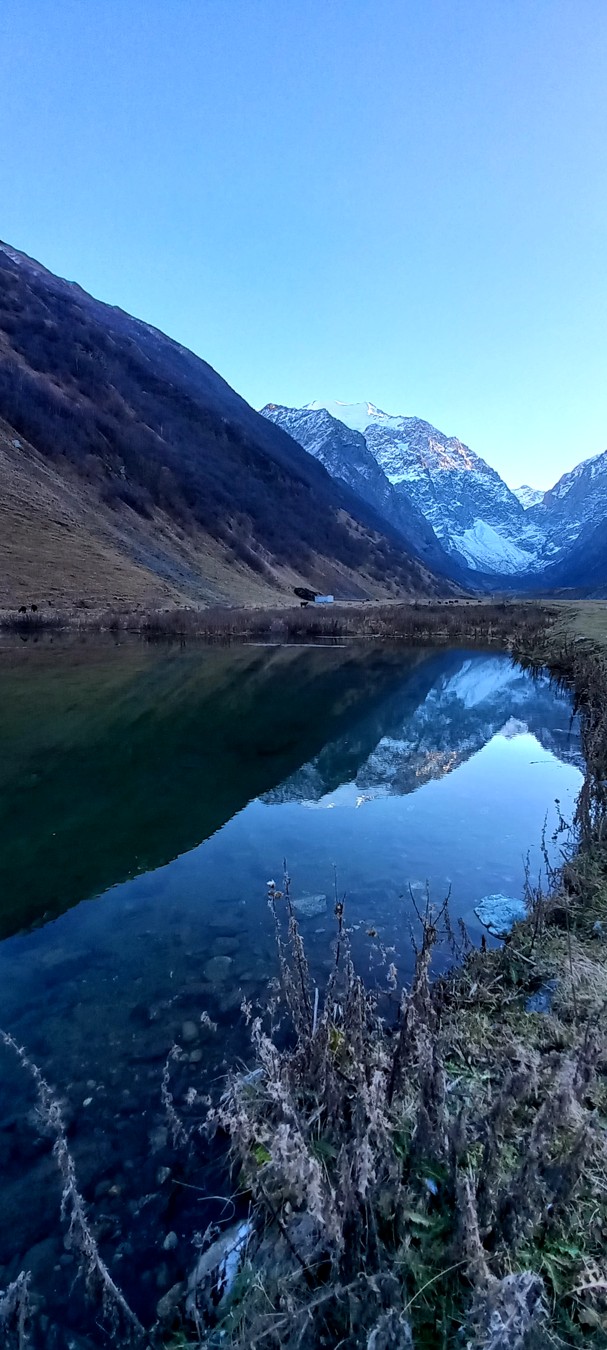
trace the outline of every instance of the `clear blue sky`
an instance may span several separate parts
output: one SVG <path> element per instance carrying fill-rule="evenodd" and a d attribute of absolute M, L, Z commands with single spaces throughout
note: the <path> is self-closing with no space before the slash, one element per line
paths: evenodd
<path fill-rule="evenodd" d="M 163 329 L 207 359 L 256 407 L 270 400 L 296 405 L 312 399 L 372 400 L 387 411 L 419 415 L 468 442 L 511 481 L 546 486 L 578 460 L 607 448 L 607 0 L 3 0 L 0 9 L 0 235 L 56 271 Z"/>

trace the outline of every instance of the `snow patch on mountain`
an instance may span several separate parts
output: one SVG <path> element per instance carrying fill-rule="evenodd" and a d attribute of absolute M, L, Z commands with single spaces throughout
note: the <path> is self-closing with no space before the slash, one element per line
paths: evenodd
<path fill-rule="evenodd" d="M 451 534 L 451 544 L 462 556 L 470 567 L 476 570 L 506 574 L 516 574 L 533 568 L 537 562 L 537 556 L 514 543 L 485 521 L 480 518 L 461 535 Z"/>
<path fill-rule="evenodd" d="M 369 447 L 366 439 L 361 432 L 334 417 L 326 408 L 309 406 L 295 410 L 271 402 L 261 410 L 262 414 L 282 428 L 309 453 L 319 460 L 333 477 L 344 482 L 375 508 L 379 515 L 397 530 L 410 549 L 433 569 L 455 575 L 457 570 L 422 512 L 410 498 L 396 489 Z M 351 415 L 350 422 L 362 422 L 370 405 L 360 405 L 361 412 Z"/>
<path fill-rule="evenodd" d="M 521 503 L 491 466 L 457 438 L 446 435 L 423 419 L 386 413 L 371 402 L 348 404 L 337 401 L 323 402 L 316 400 L 298 412 L 300 416 L 328 418 L 361 438 L 393 492 L 402 501 L 407 501 L 423 516 L 452 560 L 477 572 L 513 575 L 538 568 L 543 542 L 541 530 L 527 519 Z M 302 428 L 293 421 L 298 410 L 290 410 L 291 424 L 285 427 L 333 471 L 326 454 L 317 441 L 312 445 L 301 438 Z"/>
<path fill-rule="evenodd" d="M 569 549 L 574 547 L 582 535 L 601 526 L 607 519 L 607 450 L 581 462 L 570 472 L 562 476 L 555 486 L 546 492 L 541 502 L 527 512 L 527 518 L 541 530 L 545 538 L 544 561 L 550 562 L 559 560 Z"/>
<path fill-rule="evenodd" d="M 373 404 L 368 402 L 350 404 L 337 400 L 327 402 L 313 401 L 305 405 L 303 409 L 311 411 L 325 410 L 332 416 L 354 431 L 364 432 L 372 423 L 379 423 L 384 425 L 397 424 L 400 419 L 385 413 Z"/>

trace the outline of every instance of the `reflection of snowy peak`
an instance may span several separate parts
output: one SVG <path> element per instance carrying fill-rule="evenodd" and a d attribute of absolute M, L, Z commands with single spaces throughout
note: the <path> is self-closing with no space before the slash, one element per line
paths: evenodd
<path fill-rule="evenodd" d="M 348 780 L 363 794 L 409 794 L 430 780 L 444 777 L 481 749 L 498 732 L 510 739 L 530 731 L 545 748 L 564 761 L 583 764 L 576 728 L 571 728 L 569 700 L 557 697 L 547 677 L 534 680 L 505 657 L 467 657 L 451 652 L 433 658 L 430 685 L 417 701 L 411 698 L 412 677 L 405 677 L 401 689 L 387 698 L 381 708 L 347 736 L 324 747 L 319 755 L 266 797 L 266 801 L 319 801 Z"/>

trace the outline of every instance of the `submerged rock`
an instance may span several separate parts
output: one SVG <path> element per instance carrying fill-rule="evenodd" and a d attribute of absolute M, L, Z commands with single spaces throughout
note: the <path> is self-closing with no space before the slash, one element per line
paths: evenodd
<path fill-rule="evenodd" d="M 185 1311 L 196 1321 L 196 1312 L 208 1313 L 219 1311 L 230 1295 L 245 1256 L 246 1248 L 254 1227 L 249 1220 L 233 1225 L 224 1235 L 216 1240 L 199 1258 L 188 1280 L 188 1292 Z"/>
<path fill-rule="evenodd" d="M 243 991 L 240 985 L 218 994 L 218 1009 L 221 1014 L 227 1014 L 241 1007 L 243 996 Z"/>
<path fill-rule="evenodd" d="M 150 1147 L 152 1153 L 158 1152 L 167 1146 L 168 1138 L 168 1130 L 166 1126 L 160 1125 L 149 1131 L 148 1135 Z"/>
<path fill-rule="evenodd" d="M 241 940 L 236 934 L 230 935 L 220 935 L 214 939 L 212 947 L 213 956 L 218 956 L 225 955 L 232 956 L 238 952 L 241 945 Z"/>
<path fill-rule="evenodd" d="M 232 958 L 227 955 L 216 955 L 208 960 L 204 967 L 204 974 L 206 978 L 214 984 L 221 983 L 228 979 L 232 968 L 233 962 Z"/>
<path fill-rule="evenodd" d="M 523 900 L 498 894 L 493 894 L 484 897 L 474 911 L 479 920 L 494 937 L 501 938 L 507 935 L 516 923 L 526 918 L 527 908 Z"/>
<path fill-rule="evenodd" d="M 184 1286 L 181 1282 L 172 1286 L 167 1293 L 157 1302 L 156 1312 L 159 1323 L 170 1326 L 177 1315 L 184 1292 Z"/>
<path fill-rule="evenodd" d="M 299 914 L 305 917 L 316 917 L 327 912 L 327 896 L 324 894 L 307 894 L 292 900 L 292 904 L 295 911 Z"/>

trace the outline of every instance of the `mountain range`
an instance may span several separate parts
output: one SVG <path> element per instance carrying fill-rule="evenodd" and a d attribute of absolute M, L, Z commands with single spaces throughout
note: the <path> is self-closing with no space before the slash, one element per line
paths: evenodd
<path fill-rule="evenodd" d="M 271 403 L 257 413 L 206 362 L 147 323 L 98 300 L 9 245 L 0 243 L 0 608 L 63 604 L 97 608 L 113 605 L 152 607 L 177 604 L 270 604 L 302 585 L 346 599 L 453 596 L 472 591 L 575 591 L 590 594 L 607 593 L 607 452 L 585 461 L 544 494 L 524 485 L 513 492 L 484 458 L 421 418 L 387 414 L 372 404 L 310 403 L 298 409 Z"/>
<path fill-rule="evenodd" d="M 451 594 L 456 588 L 449 576 L 432 570 L 425 560 L 423 539 L 415 552 L 405 544 L 402 531 L 376 508 L 334 477 L 286 433 L 254 410 L 204 361 L 151 326 L 93 297 L 8 245 L 0 243 L 0 606 L 66 602 L 73 604 L 270 603 L 303 582 L 314 589 L 348 598 Z M 429 529 L 427 550 L 432 554 L 433 535 Z"/>
<path fill-rule="evenodd" d="M 601 591 L 607 584 L 607 499 L 607 451 L 583 462 L 545 493 L 525 486 L 512 491 L 494 469 L 466 445 L 417 417 L 387 414 L 371 403 L 312 402 L 296 409 L 269 402 L 262 410 L 263 415 L 287 432 L 337 478 L 362 496 L 411 541 L 412 509 L 423 518 L 449 562 L 442 565 L 473 588 L 537 589 L 579 587 Z M 424 538 L 425 555 L 437 569 L 441 566 L 431 539 Z M 584 558 L 590 549 L 593 567 L 586 569 Z M 401 524 L 399 518 L 406 505 L 408 516 Z"/>

